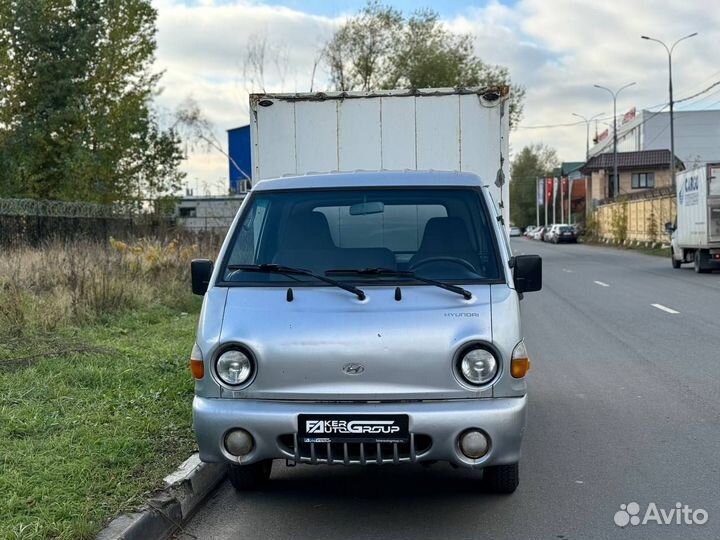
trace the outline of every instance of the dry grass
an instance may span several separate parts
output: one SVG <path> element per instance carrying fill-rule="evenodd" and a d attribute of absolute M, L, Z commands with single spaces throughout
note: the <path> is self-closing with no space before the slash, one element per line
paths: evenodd
<path fill-rule="evenodd" d="M 201 244 L 174 240 L 166 243 L 155 240 L 142 240 L 132 243 L 111 240 L 108 244 L 81 242 L 69 244 L 54 244 L 38 248 L 23 248 L 0 251 L 0 334 L 13 335 L 49 331 L 70 324 L 84 324 L 97 321 L 120 312 L 157 306 L 189 306 L 191 301 L 189 286 L 189 268 L 191 259 L 203 256 L 214 256 L 218 247 L 215 242 Z"/>
<path fill-rule="evenodd" d="M 43 247 L 0 250 L 0 491 L 0 538 L 20 540 L 90 540 L 111 517 L 138 507 L 174 468 L 192 452 L 195 445 L 191 427 L 192 380 L 188 367 L 200 301 L 190 293 L 189 267 L 192 257 L 215 257 L 219 246 L 216 238 L 205 241 L 155 241 L 55 244 Z"/>

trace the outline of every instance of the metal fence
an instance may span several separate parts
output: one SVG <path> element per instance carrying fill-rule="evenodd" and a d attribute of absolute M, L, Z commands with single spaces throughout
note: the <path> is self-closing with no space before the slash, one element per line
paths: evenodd
<path fill-rule="evenodd" d="M 120 239 L 128 239 L 144 236 L 166 236 L 173 233 L 176 224 L 172 218 L 149 213 L 133 213 L 119 206 L 86 203 L 21 199 L 0 199 L 0 247 L 8 247 L 26 245 L 37 245 L 47 242 L 85 240 L 105 241 L 112 237 Z"/>

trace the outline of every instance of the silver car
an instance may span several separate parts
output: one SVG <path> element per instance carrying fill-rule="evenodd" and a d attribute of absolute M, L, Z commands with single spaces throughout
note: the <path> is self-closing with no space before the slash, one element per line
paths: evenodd
<path fill-rule="evenodd" d="M 526 374 L 530 365 L 521 330 L 519 303 L 522 293 L 541 288 L 541 259 L 532 255 L 513 257 L 490 195 L 477 176 L 463 173 L 419 172 L 357 172 L 274 179 L 259 182 L 244 201 L 219 254 L 218 263 L 199 259 L 192 263 L 192 291 L 205 296 L 190 364 L 195 378 L 194 425 L 202 461 L 230 463 L 230 480 L 238 490 L 257 489 L 268 480 L 273 459 L 284 459 L 288 463 L 366 465 L 445 461 L 457 466 L 484 470 L 483 480 L 489 492 L 512 493 L 518 485 L 518 466 L 527 410 Z"/>

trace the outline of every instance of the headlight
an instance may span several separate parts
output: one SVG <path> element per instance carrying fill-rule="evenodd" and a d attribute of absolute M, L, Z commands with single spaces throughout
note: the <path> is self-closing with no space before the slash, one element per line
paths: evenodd
<path fill-rule="evenodd" d="M 216 363 L 216 370 L 220 379 L 227 384 L 235 386 L 246 382 L 252 373 L 252 364 L 250 359 L 246 354 L 239 350 L 235 349 L 231 349 L 226 351 L 219 356 Z"/>
<path fill-rule="evenodd" d="M 460 370 L 464 379 L 471 384 L 476 385 L 481 385 L 486 383 L 493 379 L 497 372 L 498 368 L 498 363 L 494 355 L 488 350 L 476 348 L 469 351 L 463 356 L 460 365 Z"/>

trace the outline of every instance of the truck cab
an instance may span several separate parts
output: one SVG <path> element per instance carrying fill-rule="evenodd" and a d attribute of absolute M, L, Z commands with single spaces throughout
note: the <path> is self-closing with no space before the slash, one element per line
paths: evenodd
<path fill-rule="evenodd" d="M 387 171 L 317 174 L 258 181 L 245 200 L 214 263 L 207 260 L 192 261 L 193 292 L 205 295 L 190 365 L 196 380 L 192 415 L 202 461 L 229 463 L 231 483 L 239 490 L 260 488 L 268 480 L 273 460 L 285 459 L 288 464 L 335 464 L 364 466 L 445 461 L 457 466 L 484 470 L 484 485 L 493 492 L 510 493 L 518 486 L 518 466 L 527 410 L 527 373 L 531 365 L 522 334 L 519 301 L 523 293 L 541 289 L 541 259 L 534 255 L 513 256 L 505 243 L 505 232 L 487 190 L 475 174 L 455 172 Z"/>

